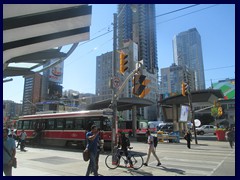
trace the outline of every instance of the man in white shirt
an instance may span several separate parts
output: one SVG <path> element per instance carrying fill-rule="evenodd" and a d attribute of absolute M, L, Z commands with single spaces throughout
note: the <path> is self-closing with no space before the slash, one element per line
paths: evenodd
<path fill-rule="evenodd" d="M 161 164 L 159 159 L 156 154 L 154 145 L 153 140 L 153 136 L 152 136 L 150 131 L 148 129 L 146 133 L 148 137 L 148 139 L 147 143 L 149 144 L 148 152 L 148 156 L 146 162 L 143 164 L 146 166 L 148 166 L 148 162 L 150 158 L 151 153 L 153 153 L 154 156 L 158 162 L 157 166 L 160 166 Z"/>
<path fill-rule="evenodd" d="M 27 135 L 25 131 L 23 129 L 20 135 L 21 142 L 20 147 L 21 151 L 24 151 L 25 143 L 25 142 Z"/>

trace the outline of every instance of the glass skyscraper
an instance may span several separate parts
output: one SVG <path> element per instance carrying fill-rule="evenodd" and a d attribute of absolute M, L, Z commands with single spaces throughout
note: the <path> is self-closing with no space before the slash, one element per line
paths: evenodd
<path fill-rule="evenodd" d="M 144 65 L 149 73 L 154 74 L 158 72 L 157 53 L 156 30 L 155 4 L 136 4 L 136 9 L 134 13 L 132 9 L 132 4 L 119 4 L 118 7 L 118 49 L 123 48 L 125 42 L 132 40 L 134 42 L 138 44 L 139 52 L 138 56 L 140 60 L 144 60 Z"/>
<path fill-rule="evenodd" d="M 201 41 L 201 37 L 199 33 L 196 28 L 193 28 L 186 31 L 180 33 L 173 38 L 173 47 L 174 61 L 176 65 L 185 66 L 195 71 L 194 72 L 195 86 L 196 90 L 204 90 L 205 88 L 205 84 L 204 69 L 202 51 Z"/>
<path fill-rule="evenodd" d="M 132 58 L 136 56 L 132 55 L 128 60 L 129 67 L 128 72 L 130 72 L 134 69 L 130 68 L 135 66 L 136 61 L 140 61 L 143 60 L 143 66 L 145 67 L 141 74 L 146 75 L 147 79 L 150 79 L 151 81 L 147 86 L 152 90 L 144 98 L 152 101 L 155 105 L 147 107 L 138 109 L 138 113 L 146 119 L 151 120 L 157 120 L 157 112 L 156 101 L 158 98 L 159 93 L 158 78 L 158 67 L 157 52 L 156 25 L 155 4 L 118 4 L 117 24 L 117 50 L 124 50 L 127 46 L 131 55 L 131 50 L 129 49 L 131 42 L 135 43 L 137 45 L 137 58 L 138 59 Z M 131 80 L 125 90 L 123 97 L 131 97 L 132 87 Z M 127 119 L 131 119 L 131 113 Z"/>

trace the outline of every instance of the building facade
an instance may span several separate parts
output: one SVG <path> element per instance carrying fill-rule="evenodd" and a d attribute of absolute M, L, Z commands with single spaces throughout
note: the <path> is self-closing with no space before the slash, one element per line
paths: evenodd
<path fill-rule="evenodd" d="M 7 100 L 3 100 L 3 108 L 4 106 L 3 111 L 4 111 L 3 115 L 4 117 L 8 117 L 8 119 L 9 119 L 23 115 L 22 114 L 22 104 L 16 103 L 13 101 Z"/>
<path fill-rule="evenodd" d="M 157 52 L 156 29 L 155 6 L 154 4 L 137 4 L 135 12 L 132 11 L 132 4 L 119 4 L 118 7 L 118 49 L 124 48 L 124 43 L 131 40 L 138 45 L 139 50 L 138 52 L 139 60 L 143 60 L 145 66 L 147 71 L 152 74 L 157 73 L 158 69 Z"/>
<path fill-rule="evenodd" d="M 64 63 L 62 62 L 52 67 L 47 69 L 48 70 L 43 71 L 42 81 L 41 92 L 41 101 L 52 100 L 59 100 L 62 96 L 62 91 L 63 87 L 61 85 L 63 82 L 63 73 Z M 45 66 L 44 67 L 48 66 L 56 61 L 57 60 L 52 60 L 43 65 Z"/>
<path fill-rule="evenodd" d="M 196 90 L 204 90 L 205 88 L 205 81 L 204 70 L 203 57 L 202 52 L 201 37 L 199 33 L 196 28 L 193 28 L 186 31 L 180 33 L 173 38 L 173 49 L 174 61 L 176 65 L 186 66 L 190 69 L 193 69 L 194 71 Z"/>
<path fill-rule="evenodd" d="M 169 96 L 181 94 L 181 83 L 184 82 L 188 82 L 190 90 L 190 91 L 194 91 L 195 89 L 194 71 L 190 69 L 185 66 L 179 66 L 174 63 L 170 67 L 164 68 L 161 69 L 161 77 L 160 94 L 163 94 L 165 98 Z"/>
<path fill-rule="evenodd" d="M 224 99 L 235 99 L 235 79 L 230 79 L 228 78 L 224 80 L 220 80 L 217 82 L 212 84 L 212 88 L 215 89 L 221 89 L 221 91 L 222 91 L 224 95 Z"/>
<path fill-rule="evenodd" d="M 100 97 L 99 98 L 99 101 L 102 100 L 106 99 L 111 98 L 112 94 L 112 89 L 110 89 L 109 84 L 110 80 L 112 76 L 112 58 L 113 54 L 112 52 L 108 52 L 97 57 L 96 60 L 96 96 Z"/>
<path fill-rule="evenodd" d="M 132 8 L 132 4 L 118 4 L 118 19 L 117 30 L 118 42 L 117 49 L 127 51 L 131 58 L 128 58 L 129 63 L 129 67 L 128 72 L 129 73 L 135 68 L 135 64 L 139 61 L 143 60 L 144 69 L 142 74 L 148 77 L 146 78 L 151 80 L 147 87 L 151 89 L 149 94 L 144 97 L 156 103 L 152 106 L 138 109 L 137 111 L 137 115 L 149 120 L 156 120 L 158 116 L 157 111 L 157 106 L 156 106 L 159 93 L 158 74 L 157 46 L 156 37 L 155 4 L 139 4 L 135 5 L 135 12 Z M 132 93 L 132 82 L 131 79 L 128 83 L 121 96 L 124 97 L 134 97 Z M 132 116 L 131 111 L 126 111 L 123 116 L 124 116 L 126 120 L 131 120 Z M 121 77 L 122 81 L 125 79 Z"/>
<path fill-rule="evenodd" d="M 23 107 L 22 111 L 23 115 L 26 115 L 33 114 L 36 112 L 36 108 L 35 104 L 38 102 L 40 102 L 41 96 L 41 84 L 42 77 L 39 73 L 35 73 L 35 74 L 31 76 L 25 77 L 24 85 L 23 100 Z"/>

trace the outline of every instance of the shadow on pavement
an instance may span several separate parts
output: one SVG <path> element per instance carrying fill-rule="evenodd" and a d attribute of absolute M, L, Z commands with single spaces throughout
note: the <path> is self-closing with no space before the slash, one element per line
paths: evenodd
<path fill-rule="evenodd" d="M 139 174 L 137 175 L 149 176 L 153 176 L 153 174 L 142 170 L 138 170 L 130 169 L 128 170 L 130 174 L 134 175 Z"/>
<path fill-rule="evenodd" d="M 168 168 L 164 166 L 160 166 L 160 169 L 165 171 L 178 173 L 179 174 L 185 174 L 185 171 L 180 169 L 170 168 Z"/>

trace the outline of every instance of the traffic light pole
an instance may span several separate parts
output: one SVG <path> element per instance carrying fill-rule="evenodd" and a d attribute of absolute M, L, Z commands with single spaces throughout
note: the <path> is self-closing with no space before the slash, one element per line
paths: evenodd
<path fill-rule="evenodd" d="M 112 153 L 114 150 L 114 146 L 118 145 L 117 144 L 117 110 L 117 100 L 115 96 L 116 92 L 116 88 L 114 86 L 112 89 L 112 100 L 111 104 L 113 112 L 112 129 L 112 140 L 111 147 Z M 117 69 L 116 70 L 117 53 L 117 19 L 117 15 L 118 14 L 114 13 L 113 34 L 113 49 L 112 66 L 113 77 L 112 79 L 117 76 L 116 75 Z"/>

